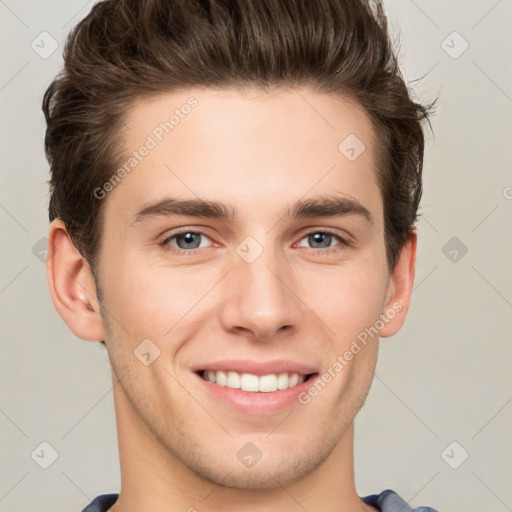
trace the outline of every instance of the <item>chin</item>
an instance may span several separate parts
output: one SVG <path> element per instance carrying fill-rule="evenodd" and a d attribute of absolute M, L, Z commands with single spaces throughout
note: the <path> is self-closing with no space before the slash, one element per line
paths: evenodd
<path fill-rule="evenodd" d="M 192 458 L 190 451 L 183 462 L 195 473 L 201 478 L 223 487 L 244 490 L 271 490 L 292 484 L 313 472 L 328 458 L 336 443 L 336 439 L 327 437 L 318 445 L 309 450 L 298 445 L 284 453 L 275 448 L 267 451 L 259 452 L 256 458 L 261 457 L 255 462 L 244 464 L 243 457 L 246 453 L 254 454 L 256 450 L 255 446 L 250 442 L 243 446 L 248 446 L 245 452 L 237 446 L 236 449 L 227 448 L 218 453 L 196 453 Z"/>
<path fill-rule="evenodd" d="M 313 464 L 309 461 L 304 460 L 298 461 L 280 461 L 265 462 L 261 459 L 256 465 L 250 468 L 245 468 L 242 464 L 238 464 L 234 467 L 230 467 L 227 463 L 221 471 L 221 467 L 208 467 L 192 468 L 200 477 L 222 487 L 244 490 L 272 490 L 289 485 L 298 480 L 302 479 L 321 463 Z"/>

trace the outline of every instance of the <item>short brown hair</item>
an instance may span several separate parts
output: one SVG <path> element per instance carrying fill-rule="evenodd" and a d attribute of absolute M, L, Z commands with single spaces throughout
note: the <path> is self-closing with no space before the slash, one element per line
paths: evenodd
<path fill-rule="evenodd" d="M 421 121 L 427 119 L 435 102 L 427 107 L 414 102 L 410 96 L 393 51 L 381 2 L 368 0 L 105 0 L 97 3 L 68 36 L 64 52 L 64 68 L 47 89 L 42 103 L 47 124 L 45 150 L 51 167 L 49 217 L 63 219 L 77 248 L 95 270 L 100 242 L 102 201 L 92 193 L 113 175 L 122 155 L 123 117 L 136 99 L 187 87 L 290 87 L 306 85 L 319 92 L 340 94 L 354 99 L 369 113 L 376 135 L 376 157 L 378 180 L 383 198 L 387 268 L 392 269 L 402 248 L 414 231 L 422 189 L 424 137 Z"/>

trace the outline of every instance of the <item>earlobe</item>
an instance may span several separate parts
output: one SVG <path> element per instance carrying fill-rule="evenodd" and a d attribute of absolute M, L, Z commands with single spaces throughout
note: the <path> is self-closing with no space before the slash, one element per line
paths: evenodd
<path fill-rule="evenodd" d="M 48 255 L 46 265 L 46 270 L 52 301 L 59 314 L 70 329 L 76 336 L 82 339 L 92 341 L 103 341 L 105 336 L 96 290 L 94 278 L 88 264 L 75 247 L 67 231 L 64 223 L 60 220 L 53 220 L 49 230 L 49 237 Z"/>
<path fill-rule="evenodd" d="M 414 281 L 416 256 L 417 236 L 416 231 L 411 237 L 402 250 L 395 266 L 391 274 L 385 311 L 383 313 L 384 326 L 380 332 L 380 337 L 390 337 L 397 333 L 403 325 L 409 308 L 411 294 Z"/>

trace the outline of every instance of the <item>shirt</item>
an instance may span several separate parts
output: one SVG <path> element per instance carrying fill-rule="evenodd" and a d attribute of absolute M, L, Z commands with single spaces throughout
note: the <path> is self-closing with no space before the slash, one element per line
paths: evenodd
<path fill-rule="evenodd" d="M 372 495 L 361 498 L 363 502 L 375 508 L 381 512 L 437 512 L 432 508 L 423 506 L 413 509 L 395 492 L 388 489 L 377 495 Z M 119 494 L 107 494 L 98 496 L 81 512 L 106 512 L 117 500 Z"/>

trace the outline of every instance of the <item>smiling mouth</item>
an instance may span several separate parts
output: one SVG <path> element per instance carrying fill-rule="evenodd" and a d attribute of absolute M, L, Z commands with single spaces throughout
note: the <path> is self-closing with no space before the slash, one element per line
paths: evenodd
<path fill-rule="evenodd" d="M 196 373 L 205 380 L 220 386 L 255 393 L 259 392 L 268 393 L 295 387 L 315 376 L 316 374 L 283 373 L 260 375 L 260 376 L 249 373 L 239 373 L 235 371 L 209 370 L 201 370 Z"/>

